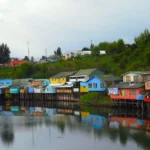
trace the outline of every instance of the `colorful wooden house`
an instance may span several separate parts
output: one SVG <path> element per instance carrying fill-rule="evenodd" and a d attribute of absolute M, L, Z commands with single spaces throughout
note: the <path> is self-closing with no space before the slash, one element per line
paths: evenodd
<path fill-rule="evenodd" d="M 32 85 L 33 86 L 35 87 L 40 85 L 45 86 L 46 86 L 50 83 L 48 79 L 34 79 L 31 81 L 30 82 Z"/>
<path fill-rule="evenodd" d="M 0 94 L 4 94 L 5 93 L 5 89 L 7 89 L 10 85 L 11 87 L 12 81 L 12 79 L 0 79 Z"/>
<path fill-rule="evenodd" d="M 41 85 L 40 86 L 34 87 L 34 93 L 45 93 L 45 89 L 46 87 Z"/>
<path fill-rule="evenodd" d="M 59 73 L 51 77 L 50 78 L 50 82 L 51 86 L 56 85 L 62 85 L 69 81 L 69 77 L 75 73 L 76 72 L 63 72 Z"/>
<path fill-rule="evenodd" d="M 150 80 L 150 71 L 130 71 L 123 74 L 123 82 L 144 82 L 148 80 Z"/>
<path fill-rule="evenodd" d="M 111 99 L 114 100 L 144 100 L 145 94 L 145 92 L 144 83 L 135 83 L 121 82 L 123 83 L 116 84 L 109 86 L 108 91 Z"/>
<path fill-rule="evenodd" d="M 104 75 L 104 72 L 97 70 L 99 69 L 94 68 L 92 69 L 82 69 L 75 73 L 74 75 L 70 76 L 69 81 L 72 82 L 84 82 L 88 80 L 92 77 L 95 76 Z"/>
<path fill-rule="evenodd" d="M 144 101 L 149 103 L 150 101 L 150 80 L 147 80 L 145 83 L 145 88 L 146 92 L 145 96 Z"/>
<path fill-rule="evenodd" d="M 103 75 L 97 76 L 101 79 L 103 80 L 108 84 L 106 85 L 119 84 L 121 81 L 122 83 L 122 78 L 111 74 L 107 75 Z"/>
<path fill-rule="evenodd" d="M 56 93 L 56 87 L 55 86 L 51 86 L 50 83 L 47 87 L 46 85 L 45 92 L 45 93 L 49 94 L 53 94 Z"/>
<path fill-rule="evenodd" d="M 73 92 L 72 88 L 73 90 L 73 83 L 71 82 L 66 82 L 65 84 L 58 86 L 57 85 L 56 92 L 57 93 L 72 93 Z"/>
<path fill-rule="evenodd" d="M 88 80 L 84 82 L 80 82 L 80 92 L 102 92 L 106 91 L 106 86 L 107 88 L 105 81 L 104 81 L 97 77 L 93 77 Z"/>
<path fill-rule="evenodd" d="M 28 78 L 26 79 L 16 79 L 12 81 L 12 84 L 10 88 L 10 93 L 13 94 L 26 93 L 28 90 L 28 84 L 29 80 L 32 80 L 32 78 Z"/>

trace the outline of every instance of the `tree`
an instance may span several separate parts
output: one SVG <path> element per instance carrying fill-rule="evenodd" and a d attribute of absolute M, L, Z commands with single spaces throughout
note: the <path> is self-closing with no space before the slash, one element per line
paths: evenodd
<path fill-rule="evenodd" d="M 100 52 L 98 46 L 95 46 L 92 50 L 92 56 L 99 56 L 100 54 Z"/>
<path fill-rule="evenodd" d="M 123 40 L 124 39 L 119 39 L 117 42 L 117 53 L 118 53 L 122 52 L 125 48 L 125 44 Z"/>
<path fill-rule="evenodd" d="M 29 61 L 29 57 L 27 55 L 26 57 L 25 55 L 24 60 Z"/>
<path fill-rule="evenodd" d="M 34 62 L 34 57 L 32 55 L 31 60 L 31 62 Z"/>
<path fill-rule="evenodd" d="M 42 56 L 41 60 L 46 60 L 47 59 L 46 56 Z"/>
<path fill-rule="evenodd" d="M 0 63 L 3 64 L 9 62 L 10 58 L 10 51 L 8 46 L 7 45 L 7 44 L 2 43 L 0 46 Z"/>
<path fill-rule="evenodd" d="M 106 48 L 109 43 L 107 42 L 101 42 L 100 44 L 99 42 L 98 48 L 99 46 L 99 50 L 106 50 Z"/>
<path fill-rule="evenodd" d="M 89 48 L 85 47 L 81 49 L 83 50 L 81 51 L 85 51 L 90 50 Z"/>
<path fill-rule="evenodd" d="M 60 47 L 59 46 L 55 52 L 54 50 L 54 55 L 57 56 L 61 57 L 62 56 L 62 52 Z"/>

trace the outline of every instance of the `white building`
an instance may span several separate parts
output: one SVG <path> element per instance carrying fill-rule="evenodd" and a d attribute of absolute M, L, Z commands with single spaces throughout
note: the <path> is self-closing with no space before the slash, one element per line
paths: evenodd
<path fill-rule="evenodd" d="M 79 51 L 65 53 L 64 55 L 66 60 L 70 58 L 75 57 L 78 55 L 83 55 L 81 56 L 86 55 L 91 55 L 91 51 L 89 50 L 84 51 L 80 50 L 77 50 Z"/>

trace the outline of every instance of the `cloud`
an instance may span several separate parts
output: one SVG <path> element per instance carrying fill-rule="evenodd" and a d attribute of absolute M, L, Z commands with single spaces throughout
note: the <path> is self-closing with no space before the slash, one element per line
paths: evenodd
<path fill-rule="evenodd" d="M 63 52 L 70 50 L 80 49 L 80 48 L 91 45 L 90 44 L 91 39 L 95 45 L 102 41 L 112 41 L 121 38 L 125 37 L 127 42 L 132 42 L 135 36 L 136 36 L 145 29 L 149 27 L 150 22 L 148 19 L 150 12 L 149 8 L 150 4 L 150 1 L 144 0 L 104 0 L 12 0 L 0 0 L 0 37 L 1 41 L 0 42 L 4 42 L 8 44 L 12 52 L 12 55 L 16 54 L 20 57 L 23 57 L 28 54 L 27 41 L 30 41 L 30 50 L 31 56 L 39 57 L 45 54 L 45 49 L 47 47 L 48 55 L 52 54 L 55 49 L 60 46 Z"/>

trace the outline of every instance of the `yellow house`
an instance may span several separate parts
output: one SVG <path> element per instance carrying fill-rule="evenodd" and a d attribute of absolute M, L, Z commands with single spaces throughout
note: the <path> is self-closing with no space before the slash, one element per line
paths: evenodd
<path fill-rule="evenodd" d="M 69 81 L 69 77 L 73 75 L 75 72 L 61 72 L 51 77 L 50 78 L 50 84 L 64 84 Z"/>

